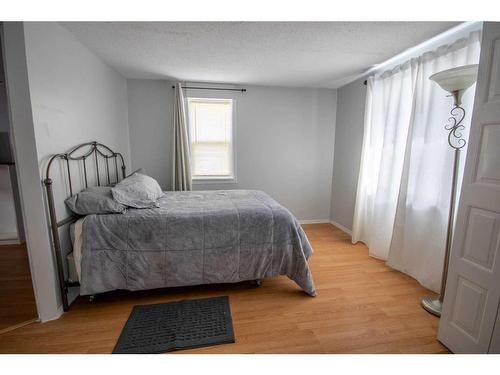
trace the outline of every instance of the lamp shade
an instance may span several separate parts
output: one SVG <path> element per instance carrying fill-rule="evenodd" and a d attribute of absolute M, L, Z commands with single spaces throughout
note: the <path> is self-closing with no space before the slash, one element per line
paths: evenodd
<path fill-rule="evenodd" d="M 459 91 L 465 90 L 471 86 L 476 82 L 478 70 L 478 64 L 472 64 L 458 67 L 446 70 L 436 73 L 428 78 L 439 84 L 441 88 L 451 93 Z"/>

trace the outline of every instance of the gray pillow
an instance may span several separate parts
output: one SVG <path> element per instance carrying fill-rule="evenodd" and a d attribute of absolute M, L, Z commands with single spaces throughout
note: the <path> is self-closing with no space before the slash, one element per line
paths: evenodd
<path fill-rule="evenodd" d="M 65 200 L 66 205 L 75 213 L 81 215 L 117 213 L 122 213 L 127 207 L 115 201 L 112 196 L 111 187 L 99 186 L 91 187 L 83 190 L 79 193 Z"/>
<path fill-rule="evenodd" d="M 122 180 L 112 188 L 112 193 L 114 200 L 124 205 L 136 208 L 146 208 L 157 207 L 159 206 L 157 202 L 159 198 L 163 197 L 164 193 L 156 180 L 146 175 L 138 173 L 134 173 L 134 174 Z"/>

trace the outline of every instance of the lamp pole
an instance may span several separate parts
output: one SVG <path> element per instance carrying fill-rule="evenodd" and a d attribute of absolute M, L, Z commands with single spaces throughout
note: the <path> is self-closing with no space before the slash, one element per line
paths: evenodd
<path fill-rule="evenodd" d="M 447 125 L 445 125 L 445 129 L 449 131 L 448 136 L 448 143 L 454 150 L 454 158 L 452 178 L 450 203 L 444 261 L 442 276 L 440 295 L 436 298 L 432 296 L 425 297 L 422 301 L 422 305 L 425 310 L 437 316 L 441 316 L 442 306 L 444 298 L 448 271 L 449 261 L 453 236 L 454 219 L 456 202 L 456 194 L 460 157 L 460 150 L 467 144 L 462 133 L 466 126 L 461 124 L 465 117 L 466 111 L 461 105 L 461 96 L 464 90 L 457 90 L 452 92 L 454 100 L 454 106 L 451 110 Z"/>

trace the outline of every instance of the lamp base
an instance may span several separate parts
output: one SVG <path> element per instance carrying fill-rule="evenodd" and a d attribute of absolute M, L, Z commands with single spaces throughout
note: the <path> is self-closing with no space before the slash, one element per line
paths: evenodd
<path fill-rule="evenodd" d="M 442 307 L 442 303 L 439 299 L 439 297 L 430 296 L 426 296 L 428 297 L 423 298 L 421 302 L 422 307 L 427 311 L 432 314 L 439 317 L 441 316 Z"/>

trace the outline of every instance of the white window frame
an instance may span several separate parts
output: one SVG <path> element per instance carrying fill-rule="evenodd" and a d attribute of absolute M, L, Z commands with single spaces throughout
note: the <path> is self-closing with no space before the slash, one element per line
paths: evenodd
<path fill-rule="evenodd" d="M 228 183 L 237 183 L 236 166 L 236 145 L 235 141 L 236 137 L 236 124 L 235 120 L 236 106 L 236 100 L 232 98 L 197 96 L 190 96 L 186 98 L 186 102 L 188 121 L 188 127 L 190 128 L 189 115 L 190 112 L 189 107 L 189 102 L 197 100 L 211 102 L 221 102 L 231 101 L 232 115 L 231 122 L 232 130 L 231 128 L 230 154 L 232 158 L 231 163 L 231 168 L 232 174 L 229 176 L 192 176 L 192 182 L 194 185 Z M 191 146 L 191 139 L 188 140 Z M 189 136 L 191 132 L 189 128 Z"/>

